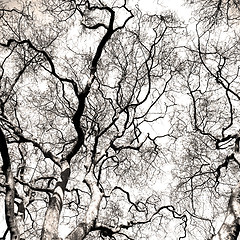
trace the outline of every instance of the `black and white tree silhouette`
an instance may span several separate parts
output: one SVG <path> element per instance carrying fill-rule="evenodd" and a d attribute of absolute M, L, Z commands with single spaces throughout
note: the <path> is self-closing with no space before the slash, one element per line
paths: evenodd
<path fill-rule="evenodd" d="M 0 12 L 0 59 L 1 63 L 0 82 L 0 151 L 1 155 L 0 190 L 1 207 L 6 227 L 2 233 L 2 239 L 188 239 L 237 239 L 239 232 L 239 127 L 238 109 L 239 105 L 239 9 L 236 1 L 202 1 L 186 3 L 194 15 L 187 25 L 175 14 L 165 10 L 162 5 L 153 1 L 153 12 L 146 11 L 140 2 L 121 0 L 114 1 L 88 0 L 45 0 L 33 2 L 23 0 L 18 2 L 1 3 Z M 173 179 L 168 185 L 166 178 Z M 164 176 L 164 169 L 169 169 Z"/>

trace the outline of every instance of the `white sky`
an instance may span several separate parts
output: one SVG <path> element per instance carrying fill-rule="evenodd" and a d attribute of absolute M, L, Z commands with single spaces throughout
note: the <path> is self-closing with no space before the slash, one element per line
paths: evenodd
<path fill-rule="evenodd" d="M 184 5 L 184 0 L 139 0 L 139 3 L 140 9 L 151 12 L 155 11 L 155 12 L 159 11 L 160 8 L 170 9 L 176 13 L 179 17 L 184 19 L 187 20 L 190 16 L 190 8 L 188 8 L 185 6 Z M 8 5 L 9 6 L 13 7 L 15 6 L 16 8 L 17 0 L 0 0 L 0 4 Z M 131 0 L 130 0 L 129 3 L 136 2 Z M 32 2 L 37 2 L 37 0 L 33 0 Z"/>
<path fill-rule="evenodd" d="M 170 9 L 176 13 L 179 17 L 185 19 L 183 20 L 187 20 L 190 16 L 191 12 L 189 7 L 188 9 L 185 5 L 184 7 L 184 0 L 139 0 L 139 3 L 140 9 L 143 9 L 150 12 L 156 11 L 155 12 L 159 11 L 160 8 L 165 9 L 165 10 Z"/>

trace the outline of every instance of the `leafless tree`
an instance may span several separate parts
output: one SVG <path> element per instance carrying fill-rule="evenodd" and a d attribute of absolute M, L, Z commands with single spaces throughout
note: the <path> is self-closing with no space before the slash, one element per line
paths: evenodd
<path fill-rule="evenodd" d="M 182 84 L 175 84 L 176 89 L 181 89 L 181 93 L 188 92 L 188 96 L 185 96 L 185 104 L 176 108 L 172 115 L 172 132 L 178 140 L 174 143 L 180 148 L 182 159 L 174 157 L 179 168 L 174 172 L 178 179 L 176 197 L 180 209 L 186 209 L 193 224 L 188 230 L 194 232 L 191 239 L 198 238 L 194 230 L 195 226 L 201 224 L 200 234 L 215 239 L 237 239 L 240 230 L 239 223 L 239 150 L 239 45 L 239 9 L 239 1 L 197 1 L 195 5 L 194 29 L 195 34 L 189 44 L 183 46 L 186 58 L 185 73 L 182 73 Z"/>
<path fill-rule="evenodd" d="M 0 188 L 1 212 L 7 224 L 1 239 L 184 239 L 237 239 L 240 230 L 239 181 L 240 156 L 239 151 L 240 132 L 239 121 L 239 64 L 240 60 L 239 35 L 239 2 L 234 0 L 185 1 L 194 13 L 188 25 L 169 11 L 163 11 L 160 4 L 150 14 L 138 2 L 123 0 L 74 0 L 28 1 L 23 0 L 2 4 L 0 8 L 0 121 Z M 169 186 L 164 186 L 164 166 L 171 170 L 171 182 Z"/>
<path fill-rule="evenodd" d="M 6 231 L 3 235 L 3 239 L 10 235 L 12 239 L 60 239 L 59 231 L 68 231 L 64 239 L 147 239 L 154 236 L 165 238 L 171 233 L 180 240 L 186 236 L 187 219 L 186 215 L 177 211 L 172 203 L 166 204 L 161 201 L 161 196 L 152 187 L 154 181 L 160 176 L 162 163 L 166 154 L 162 152 L 161 145 L 163 137 L 173 138 L 161 129 L 160 123 L 176 103 L 164 96 L 169 91 L 169 85 L 180 73 L 184 64 L 177 52 L 177 44 L 184 31 L 183 24 L 168 12 L 150 15 L 145 13 L 137 6 L 131 6 L 125 1 L 53 0 L 33 3 L 22 1 L 18 4 L 2 5 L 0 11 L 0 46 L 1 50 L 0 115 L 1 189 L 1 197 L 5 202 Z M 155 136 L 149 126 L 157 127 Z M 167 230 L 170 225 L 176 230 L 169 233 Z"/>

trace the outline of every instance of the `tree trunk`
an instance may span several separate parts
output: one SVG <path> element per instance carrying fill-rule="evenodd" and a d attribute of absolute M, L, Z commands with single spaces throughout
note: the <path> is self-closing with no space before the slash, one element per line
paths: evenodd
<path fill-rule="evenodd" d="M 223 223 L 218 233 L 211 239 L 214 240 L 237 240 L 239 234 L 240 228 L 240 183 L 238 183 L 237 187 L 234 189 L 231 195 L 228 206 L 227 213 L 227 214 Z"/>
<path fill-rule="evenodd" d="M 5 176 L 6 181 L 6 185 L 5 206 L 5 213 L 7 226 L 10 232 L 11 238 L 11 240 L 19 240 L 20 236 L 16 221 L 14 214 L 14 208 L 15 188 L 15 184 L 11 167 L 10 157 L 9 156 L 7 144 L 4 133 L 3 132 L 1 128 L 0 129 L 0 150 L 3 162 L 2 169 L 3 172 Z"/>
<path fill-rule="evenodd" d="M 58 228 L 60 216 L 62 208 L 65 189 L 70 175 L 70 167 L 67 161 L 62 162 L 62 167 L 61 178 L 57 183 L 52 197 L 50 200 L 49 206 L 46 212 L 41 237 L 42 240 L 48 240 L 59 239 L 58 234 Z"/>
<path fill-rule="evenodd" d="M 91 192 L 91 201 L 89 205 L 87 213 L 86 212 L 85 222 L 83 223 L 78 224 L 78 226 L 67 236 L 66 240 L 80 240 L 84 239 L 89 232 L 94 229 L 95 224 L 97 219 L 100 205 L 103 195 L 98 186 L 97 187 L 97 182 L 93 172 L 94 167 L 91 165 L 90 169 L 86 176 L 84 181 L 85 181 L 89 188 Z"/>

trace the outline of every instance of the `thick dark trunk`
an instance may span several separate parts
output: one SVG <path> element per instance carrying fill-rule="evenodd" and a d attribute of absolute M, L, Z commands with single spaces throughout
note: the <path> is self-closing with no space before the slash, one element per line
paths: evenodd
<path fill-rule="evenodd" d="M 15 184 L 12 171 L 11 169 L 11 165 L 7 144 L 4 133 L 3 132 L 1 128 L 0 129 L 0 152 L 2 157 L 3 163 L 2 170 L 6 180 L 6 185 L 5 206 L 5 214 L 7 226 L 10 232 L 11 238 L 13 240 L 19 240 L 20 236 L 15 217 L 14 212 L 14 208 L 15 188 Z"/>

